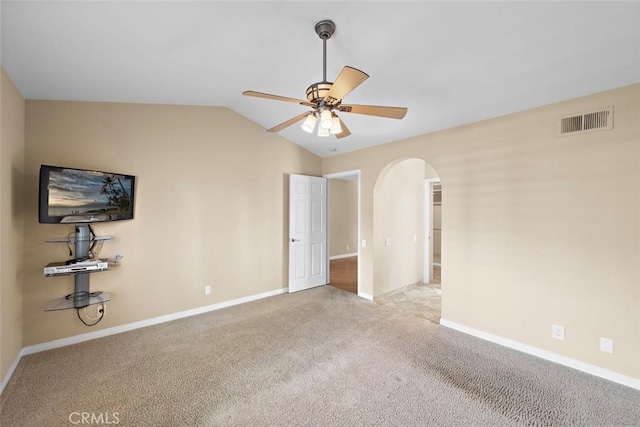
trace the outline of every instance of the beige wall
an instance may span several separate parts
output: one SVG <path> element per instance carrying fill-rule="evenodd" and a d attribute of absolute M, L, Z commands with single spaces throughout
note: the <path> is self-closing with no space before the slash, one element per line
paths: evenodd
<path fill-rule="evenodd" d="M 417 159 L 408 159 L 394 164 L 383 171 L 374 188 L 374 227 L 373 231 L 374 261 L 374 273 L 373 296 L 377 296 L 423 280 L 424 249 L 424 221 L 425 161 Z M 390 239 L 390 246 L 386 246 L 386 239 Z"/>
<path fill-rule="evenodd" d="M 426 163 L 424 165 L 424 178 L 427 179 L 439 179 L 437 172 L 430 164 Z"/>
<path fill-rule="evenodd" d="M 225 108 L 126 104 L 30 101 L 26 105 L 26 170 L 25 241 L 28 249 L 25 264 L 24 310 L 25 316 L 24 345 L 30 345 L 287 287 L 288 173 L 321 175 L 321 159 Z M 135 220 L 98 224 L 104 234 L 112 235 L 114 239 L 104 244 L 101 256 L 112 258 L 118 250 L 124 257 L 121 266 L 107 272 L 91 275 L 91 291 L 100 290 L 111 293 L 104 320 L 94 328 L 87 328 L 78 321 L 74 310 L 43 313 L 45 301 L 63 296 L 73 290 L 73 279 L 69 277 L 44 278 L 41 270 L 48 262 L 68 259 L 67 245 L 43 243 L 48 238 L 67 235 L 72 226 L 37 224 L 38 173 L 41 164 L 46 164 L 111 171 L 136 175 Z M 204 296 L 204 285 L 212 286 L 212 295 Z"/>
<path fill-rule="evenodd" d="M 22 297 L 23 283 L 22 275 L 23 255 L 23 235 L 24 223 L 22 213 L 24 182 L 25 120 L 25 101 L 4 70 L 0 66 L 0 243 L 0 382 L 5 377 L 23 345 L 22 327 L 23 323 Z"/>
<path fill-rule="evenodd" d="M 373 188 L 379 174 L 390 162 L 409 157 L 424 159 L 436 169 L 446 193 L 442 208 L 443 221 L 442 318 L 640 379 L 640 127 L 640 84 L 630 86 L 373 148 L 324 159 L 323 174 L 361 169 L 362 200 L 361 227 L 362 239 L 373 240 Z M 614 130 L 556 138 L 556 127 L 561 116 L 609 106 L 615 106 Z M 360 290 L 373 294 L 374 244 L 362 249 Z M 614 338 L 615 355 L 599 352 L 599 337 Z M 565 326 L 565 342 L 551 339 L 551 327 L 553 323 Z"/>
<path fill-rule="evenodd" d="M 329 179 L 330 239 L 330 256 L 336 256 L 357 253 L 357 182 L 343 179 Z"/>

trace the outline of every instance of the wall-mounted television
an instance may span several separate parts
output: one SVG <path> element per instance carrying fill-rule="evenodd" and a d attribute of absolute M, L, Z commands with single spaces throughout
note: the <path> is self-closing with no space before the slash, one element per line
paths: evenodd
<path fill-rule="evenodd" d="M 115 221 L 133 219 L 134 211 L 135 176 L 115 173 L 46 165 L 42 165 L 40 169 L 39 194 L 39 223 L 85 223 Z"/>

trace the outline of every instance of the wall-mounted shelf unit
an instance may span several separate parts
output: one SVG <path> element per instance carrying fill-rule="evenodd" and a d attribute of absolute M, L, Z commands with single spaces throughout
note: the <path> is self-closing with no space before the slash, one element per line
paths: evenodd
<path fill-rule="evenodd" d="M 91 292 L 89 284 L 90 274 L 109 270 L 107 260 L 100 260 L 107 263 L 107 268 L 91 270 L 84 270 L 80 267 L 78 267 L 79 271 L 70 271 L 52 274 L 45 274 L 46 277 L 65 276 L 74 275 L 74 292 L 63 297 L 48 302 L 43 311 L 53 311 L 84 308 L 91 305 L 100 304 L 110 301 L 110 295 L 101 291 Z M 111 236 L 94 236 L 88 224 L 79 224 L 75 226 L 75 233 L 69 237 L 53 238 L 45 241 L 48 243 L 58 243 L 75 244 L 75 249 L 74 256 L 77 258 L 89 256 L 91 246 L 97 242 L 111 240 Z M 83 265 L 78 263 L 70 265 L 70 267 Z M 51 263 L 49 266 L 62 264 L 60 263 Z"/>

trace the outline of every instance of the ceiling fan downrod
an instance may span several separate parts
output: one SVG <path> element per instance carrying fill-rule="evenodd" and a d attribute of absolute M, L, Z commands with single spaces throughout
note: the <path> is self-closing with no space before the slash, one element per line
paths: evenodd
<path fill-rule="evenodd" d="M 322 81 L 313 84 L 308 87 L 306 92 L 308 101 L 317 105 L 318 109 L 324 109 L 325 105 L 325 97 L 334 83 L 328 82 L 326 77 L 327 73 L 327 41 L 334 34 L 336 27 L 332 20 L 322 20 L 315 25 L 315 30 L 317 34 L 323 42 L 323 77 Z"/>
<path fill-rule="evenodd" d="M 315 25 L 315 30 L 317 34 L 323 41 L 323 78 L 322 82 L 327 82 L 326 77 L 326 72 L 327 68 L 326 61 L 326 43 L 329 38 L 334 34 L 336 26 L 334 22 L 330 20 L 322 20 Z"/>

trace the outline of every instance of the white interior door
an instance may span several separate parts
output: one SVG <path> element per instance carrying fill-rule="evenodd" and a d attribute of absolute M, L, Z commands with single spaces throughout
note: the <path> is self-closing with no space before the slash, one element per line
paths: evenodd
<path fill-rule="evenodd" d="M 294 292 L 318 286 L 327 284 L 327 178 L 291 174 L 289 186 L 289 292 Z"/>

